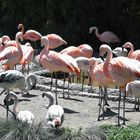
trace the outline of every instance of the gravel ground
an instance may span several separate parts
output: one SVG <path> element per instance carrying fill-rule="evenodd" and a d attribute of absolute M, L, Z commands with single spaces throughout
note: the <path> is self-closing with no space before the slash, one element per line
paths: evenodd
<path fill-rule="evenodd" d="M 117 110 L 118 103 L 119 102 L 115 101 L 118 96 L 118 90 L 116 89 L 109 89 L 109 95 L 110 101 L 109 99 L 110 110 L 107 110 L 104 115 L 105 116 L 104 120 L 97 121 L 99 107 L 98 105 L 99 99 L 98 92 L 98 88 L 94 86 L 93 93 L 90 92 L 90 87 L 86 85 L 84 85 L 84 90 L 82 93 L 81 88 L 81 84 L 73 83 L 75 84 L 70 84 L 70 99 L 66 98 L 62 98 L 62 91 L 63 93 L 62 87 L 63 81 L 59 80 L 58 83 L 58 90 L 57 88 L 58 96 L 58 102 L 64 109 L 65 115 L 65 119 L 63 125 L 63 126 L 75 128 L 84 127 L 88 127 L 96 125 L 107 124 L 117 124 L 117 114 L 118 108 Z M 45 120 L 47 110 L 43 105 L 47 104 L 48 103 L 48 99 L 46 98 L 42 98 L 42 92 L 47 91 L 49 90 L 50 86 L 50 78 L 46 78 L 43 76 L 46 72 L 41 69 L 41 71 L 36 72 L 35 71 L 39 70 L 37 66 L 33 64 L 32 65 L 32 72 L 36 73 L 38 81 L 36 89 L 32 90 L 29 91 L 29 92 L 31 96 L 26 96 L 18 92 L 17 91 L 20 102 L 19 103 L 19 110 L 29 110 L 34 113 L 35 118 L 35 122 L 39 122 L 40 121 Z M 126 103 L 126 124 L 137 123 L 137 125 L 140 121 L 140 111 L 137 111 L 137 112 L 133 110 L 133 100 L 128 98 L 127 102 Z M 0 118 L 2 118 L 6 119 L 6 110 L 2 107 L 0 107 L 1 115 L 0 113 Z M 0 103 L 3 104 L 3 100 L 6 94 L 2 94 L 0 99 Z M 69 93 L 67 87 L 68 85 L 66 81 L 65 90 L 65 94 Z M 55 92 L 55 88 L 53 88 L 53 93 Z M 10 108 L 11 110 L 13 105 L 11 105 Z"/>

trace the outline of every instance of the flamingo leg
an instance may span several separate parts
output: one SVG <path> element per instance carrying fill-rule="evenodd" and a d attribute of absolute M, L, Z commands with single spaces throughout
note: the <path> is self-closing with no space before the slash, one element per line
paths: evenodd
<path fill-rule="evenodd" d="M 68 83 L 68 98 L 70 98 L 69 89 L 71 76 L 70 74 L 68 77 L 69 81 L 68 79 L 69 82 Z"/>
<path fill-rule="evenodd" d="M 124 91 L 123 104 L 123 125 L 125 125 L 125 106 L 126 94 L 126 90 Z"/>
<path fill-rule="evenodd" d="M 84 70 L 82 76 L 83 77 L 82 82 L 82 90 L 83 92 L 83 87 L 85 79 Z"/>
<path fill-rule="evenodd" d="M 120 126 L 120 108 L 121 96 L 121 87 L 119 87 L 119 95 L 118 108 L 118 126 Z"/>
<path fill-rule="evenodd" d="M 53 78 L 53 73 L 51 73 L 51 78 L 50 87 L 50 91 L 52 91 Z"/>
<path fill-rule="evenodd" d="M 64 73 L 63 86 L 63 98 L 65 98 L 64 91 L 65 84 L 66 78 L 66 73 Z"/>
<path fill-rule="evenodd" d="M 56 101 L 56 105 L 58 105 L 58 101 L 57 94 L 57 73 L 55 71 L 55 79 L 56 77 L 55 86 L 55 95 Z"/>
<path fill-rule="evenodd" d="M 103 91 L 101 86 L 99 86 L 99 105 L 98 103 L 99 107 L 98 120 L 99 122 L 100 120 L 101 109 L 103 109 L 102 107 L 103 97 L 102 98 L 103 94 Z M 104 114 L 104 109 L 103 111 Z"/>
<path fill-rule="evenodd" d="M 28 63 L 27 68 L 27 76 L 29 74 L 30 68 Z"/>

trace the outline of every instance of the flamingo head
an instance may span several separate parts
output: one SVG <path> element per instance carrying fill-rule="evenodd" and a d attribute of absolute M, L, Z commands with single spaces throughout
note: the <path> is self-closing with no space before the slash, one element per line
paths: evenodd
<path fill-rule="evenodd" d="M 92 33 L 94 31 L 95 27 L 90 27 L 89 29 L 89 33 Z"/>
<path fill-rule="evenodd" d="M 18 31 L 24 32 L 24 27 L 22 23 L 19 24 L 17 30 L 18 28 Z"/>
<path fill-rule="evenodd" d="M 133 44 L 131 42 L 127 42 L 122 46 L 122 50 L 123 52 L 124 48 L 133 48 Z"/>
<path fill-rule="evenodd" d="M 52 125 L 57 128 L 61 126 L 61 121 L 60 117 L 57 117 L 53 120 Z"/>
<path fill-rule="evenodd" d="M 102 44 L 100 47 L 100 51 L 99 49 L 100 53 L 99 56 L 100 56 L 103 61 L 105 60 L 103 58 L 104 56 L 107 52 L 107 51 L 111 51 L 111 48 L 106 44 Z"/>
<path fill-rule="evenodd" d="M 49 40 L 47 36 L 43 36 L 41 39 L 41 45 L 42 47 L 49 46 Z"/>

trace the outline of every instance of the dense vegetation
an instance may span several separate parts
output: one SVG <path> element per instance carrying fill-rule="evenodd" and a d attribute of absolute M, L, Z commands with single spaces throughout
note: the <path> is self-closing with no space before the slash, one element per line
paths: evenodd
<path fill-rule="evenodd" d="M 13 39 L 17 30 L 17 25 L 22 22 L 25 25 L 26 29 L 34 29 L 40 32 L 41 34 L 45 35 L 49 33 L 56 33 L 64 38 L 68 43 L 68 45 L 79 45 L 83 43 L 87 43 L 91 45 L 95 49 L 93 50 L 98 50 L 99 46 L 102 43 L 92 34 L 88 33 L 90 26 L 97 26 L 100 33 L 106 30 L 112 31 L 119 36 L 123 44 L 125 41 L 130 41 L 135 44 L 133 45 L 138 48 L 140 41 L 140 27 L 139 29 L 140 21 L 140 0 L 116 0 L 118 1 L 110 0 L 68 0 L 42 0 L 39 2 L 36 0 L 28 1 L 30 0 L 0 0 L 0 14 L 1 18 L 0 23 L 0 30 L 1 34 L 6 34 L 10 35 Z"/>
<path fill-rule="evenodd" d="M 15 121 L 6 121 L 8 122 L 2 121 L 0 123 L 0 139 L 3 140 L 90 140 L 88 139 L 97 140 L 106 140 L 106 135 L 98 128 L 92 127 L 94 128 L 86 129 L 74 129 L 66 128 L 62 127 L 58 129 L 56 128 L 52 128 L 48 127 L 42 122 L 41 122 L 38 124 L 32 124 L 30 125 L 26 123 L 23 123 Z"/>
<path fill-rule="evenodd" d="M 118 127 L 111 125 L 105 125 L 100 127 L 102 127 L 102 129 L 107 136 L 107 140 L 139 140 L 140 138 L 140 125 L 131 125 L 127 127 Z"/>
<path fill-rule="evenodd" d="M 0 139 L 3 140 L 139 140 L 140 138 L 140 125 L 133 125 L 125 127 L 120 127 L 112 125 L 103 125 L 99 127 L 95 127 L 86 128 L 82 129 L 82 128 L 77 129 L 71 128 L 62 127 L 58 129 L 54 128 L 51 128 L 47 126 L 46 127 L 46 123 L 42 122 L 35 124 L 34 123 L 30 125 L 25 123 L 23 123 L 16 121 L 8 121 L 6 122 L 1 120 L 0 123 Z"/>

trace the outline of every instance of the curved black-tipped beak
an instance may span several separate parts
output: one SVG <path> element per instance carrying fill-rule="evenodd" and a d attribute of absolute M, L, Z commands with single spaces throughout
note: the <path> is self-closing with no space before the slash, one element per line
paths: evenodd
<path fill-rule="evenodd" d="M 104 61 L 105 61 L 103 56 L 100 56 L 100 58 Z"/>

